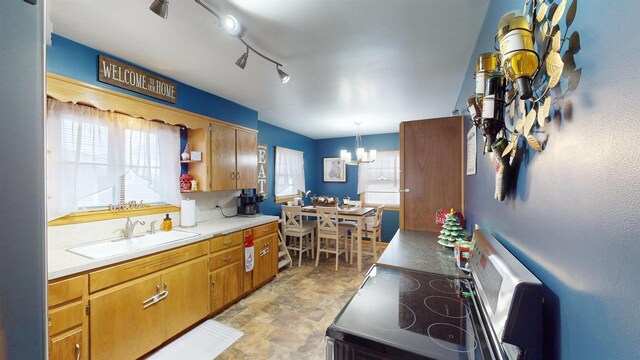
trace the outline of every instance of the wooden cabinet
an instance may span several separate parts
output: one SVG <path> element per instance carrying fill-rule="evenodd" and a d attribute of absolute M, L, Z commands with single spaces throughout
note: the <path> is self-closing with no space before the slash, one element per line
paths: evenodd
<path fill-rule="evenodd" d="M 211 123 L 211 190 L 230 190 L 252 188 L 257 188 L 257 133 L 238 129 L 224 125 Z"/>
<path fill-rule="evenodd" d="M 83 333 L 82 329 L 76 329 L 62 335 L 51 337 L 49 343 L 49 359 L 54 360 L 73 360 L 86 359 L 86 356 L 82 356 L 84 348 L 83 337 Z"/>
<path fill-rule="evenodd" d="M 190 146 L 190 150 L 201 152 L 201 160 L 193 160 L 181 161 L 182 166 L 183 164 L 182 170 L 186 170 L 188 174 L 192 175 L 197 182 L 198 187 L 197 191 L 209 191 L 209 177 L 208 173 L 209 169 L 209 154 L 207 150 L 208 148 L 208 131 L 203 128 L 197 128 L 193 129 L 189 128 L 187 131 L 187 140 Z M 181 190 L 181 192 L 193 192 L 193 190 Z M 179 157 L 184 149 L 180 149 L 180 154 L 177 154 Z"/>
<path fill-rule="evenodd" d="M 160 345 L 164 341 L 189 327 L 209 314 L 208 257 L 208 242 L 201 242 L 196 244 L 135 260 L 91 273 L 89 278 L 96 281 L 95 288 L 102 289 L 92 294 L 89 299 L 91 340 L 90 347 L 91 359 L 133 359 L 141 356 Z"/>
<path fill-rule="evenodd" d="M 240 297 L 243 293 L 244 254 L 242 237 L 243 233 L 242 230 L 234 233 L 215 237 L 210 242 L 211 254 L 209 262 L 211 272 L 210 277 L 211 299 L 211 313 L 216 312 Z"/>
<path fill-rule="evenodd" d="M 277 234 L 269 234 L 271 235 L 264 236 L 254 241 L 255 251 L 255 263 L 253 271 L 253 282 L 254 286 L 258 286 L 275 275 L 274 269 L 273 265 L 274 265 L 273 257 L 274 251 L 277 255 Z"/>
<path fill-rule="evenodd" d="M 79 275 L 67 279 L 52 281 L 48 286 L 48 308 L 49 358 L 53 360 L 75 360 L 88 358 L 88 321 L 85 309 L 88 299 L 87 275 Z"/>
<path fill-rule="evenodd" d="M 245 242 L 248 235 L 254 236 L 254 269 L 250 272 L 245 272 L 243 288 L 245 294 L 262 285 L 268 280 L 277 274 L 277 254 L 278 250 L 277 235 L 277 222 L 274 222 L 259 226 L 244 231 Z"/>

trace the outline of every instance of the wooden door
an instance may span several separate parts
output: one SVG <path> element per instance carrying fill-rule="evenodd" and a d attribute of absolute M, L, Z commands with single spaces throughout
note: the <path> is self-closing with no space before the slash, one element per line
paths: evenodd
<path fill-rule="evenodd" d="M 134 359 L 139 357 L 161 344 L 164 339 L 164 330 L 162 314 L 160 303 L 144 308 L 142 303 L 156 294 L 162 283 L 162 277 L 158 275 L 143 278 L 94 295 L 90 299 L 90 358 L 94 360 L 109 359 Z"/>
<path fill-rule="evenodd" d="M 50 339 L 49 350 L 49 360 L 71 360 L 86 359 L 86 355 L 81 347 L 83 345 L 82 338 L 82 329 L 79 328 L 71 332 L 56 336 Z"/>
<path fill-rule="evenodd" d="M 242 262 L 235 262 L 235 263 L 219 269 L 211 273 L 211 312 L 214 312 L 235 300 L 243 294 L 242 282 L 243 274 Z"/>
<path fill-rule="evenodd" d="M 271 247 L 275 239 L 277 242 L 277 234 L 273 234 L 271 235 L 265 236 L 258 239 L 254 242 L 255 248 L 255 263 L 253 273 L 253 285 L 254 287 L 263 283 L 274 275 L 273 268 L 273 252 L 277 252 L 277 247 Z"/>
<path fill-rule="evenodd" d="M 258 172 L 257 151 L 257 133 L 238 130 L 236 131 L 237 137 L 236 144 L 237 156 L 237 188 L 242 189 L 257 188 L 257 176 Z"/>
<path fill-rule="evenodd" d="M 209 313 L 208 259 L 205 257 L 178 266 L 169 270 L 162 275 L 163 287 L 166 285 L 168 293 L 167 297 L 162 300 L 157 304 L 161 306 L 164 324 L 164 338 L 167 339 L 175 335 L 208 315 Z"/>
<path fill-rule="evenodd" d="M 230 127 L 211 123 L 211 190 L 236 190 L 236 130 Z"/>
<path fill-rule="evenodd" d="M 402 122 L 400 126 L 401 174 L 401 189 L 405 189 L 401 194 L 400 227 L 404 229 L 436 232 L 440 230 L 440 226 L 435 223 L 435 214 L 438 209 L 454 209 L 463 211 L 463 144 L 464 134 L 463 117 L 448 117 L 443 118 L 406 122 Z"/>

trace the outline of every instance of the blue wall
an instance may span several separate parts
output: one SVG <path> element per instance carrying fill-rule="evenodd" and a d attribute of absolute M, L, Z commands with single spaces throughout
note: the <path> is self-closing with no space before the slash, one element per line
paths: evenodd
<path fill-rule="evenodd" d="M 469 230 L 475 223 L 495 234 L 545 285 L 544 321 L 545 359 L 637 359 L 640 352 L 640 288 L 637 276 L 640 247 L 638 229 L 640 221 L 640 165 L 638 159 L 640 124 L 638 117 L 640 106 L 637 100 L 640 79 L 636 61 L 640 58 L 640 38 L 630 29 L 635 28 L 640 10 L 640 1 L 632 0 L 611 1 L 579 0 L 575 21 L 570 30 L 580 32 L 581 49 L 575 56 L 576 65 L 583 70 L 577 90 L 565 96 L 561 119 L 557 117 L 543 129 L 550 135 L 547 146 L 543 153 L 526 155 L 517 178 L 516 193 L 504 202 L 493 200 L 494 176 L 490 156 L 483 156 L 480 141 L 477 145 L 477 174 L 465 178 L 465 207 Z M 498 21 L 505 12 L 522 6 L 522 1 L 492 0 L 460 93 L 456 108 L 463 109 L 466 98 L 473 93 L 473 62 L 479 53 L 492 50 Z M 566 27 L 563 19 L 561 26 L 564 33 Z M 567 88 L 565 78 L 561 86 Z"/>
<path fill-rule="evenodd" d="M 66 76 L 90 84 L 124 93 L 196 113 L 250 128 L 257 129 L 258 125 L 258 116 L 256 111 L 233 102 L 177 81 L 177 103 L 174 104 L 123 89 L 98 81 L 98 55 L 103 54 L 134 66 L 137 65 L 86 46 L 53 33 L 52 38 L 52 45 L 47 47 L 47 71 Z M 162 74 L 156 74 L 160 76 L 167 77 Z"/>
<path fill-rule="evenodd" d="M 280 146 L 304 152 L 305 185 L 308 189 L 312 189 L 316 176 L 315 165 L 316 159 L 315 140 L 284 129 L 259 121 L 258 124 L 258 143 L 267 144 L 268 152 L 268 172 L 267 176 L 268 180 L 267 185 L 268 193 L 268 197 L 260 206 L 261 213 L 275 215 L 281 215 L 281 204 L 275 203 L 274 188 L 275 154 L 275 146 Z"/>
<path fill-rule="evenodd" d="M 360 198 L 357 192 L 358 174 L 358 166 L 347 166 L 347 183 L 326 183 L 322 181 L 323 167 L 323 158 L 328 157 L 339 157 L 341 148 L 351 151 L 355 155 L 355 137 L 345 137 L 339 138 L 316 140 L 316 152 L 315 173 L 319 175 L 315 179 L 314 186 L 308 188 L 315 194 L 319 194 L 332 195 L 341 197 L 348 196 L 353 199 Z M 363 143 L 366 149 L 374 148 L 379 151 L 399 150 L 399 133 L 390 133 L 388 134 L 372 135 L 362 136 Z M 382 235 L 383 241 L 388 242 L 392 239 L 399 227 L 399 215 L 398 211 L 390 210 L 386 210 L 383 216 Z"/>

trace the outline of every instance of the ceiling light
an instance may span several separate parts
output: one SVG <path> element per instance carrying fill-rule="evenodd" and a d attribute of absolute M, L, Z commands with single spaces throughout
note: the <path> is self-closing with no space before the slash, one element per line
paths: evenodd
<path fill-rule="evenodd" d="M 234 16 L 230 15 L 226 15 L 223 22 L 223 26 L 226 32 L 230 35 L 236 37 L 242 37 L 244 34 L 244 29 L 242 26 Z"/>
<path fill-rule="evenodd" d="M 280 80 L 283 84 L 288 82 L 290 80 L 290 76 L 279 68 L 279 66 L 277 66 L 277 71 L 280 78 Z"/>
<path fill-rule="evenodd" d="M 247 51 L 243 54 L 241 56 L 235 63 L 236 65 L 242 69 L 244 69 L 245 68 L 248 57 L 248 54 L 249 50 L 247 47 Z"/>
<path fill-rule="evenodd" d="M 364 148 L 361 137 L 359 132 L 359 128 L 360 122 L 356 122 L 356 160 L 352 160 L 351 152 L 345 150 L 341 150 L 340 153 L 341 160 L 345 161 L 347 165 L 358 165 L 362 164 L 371 163 L 375 161 L 377 157 L 377 152 L 375 149 L 371 149 L 367 152 Z"/>
<path fill-rule="evenodd" d="M 168 4 L 169 4 L 168 0 L 154 0 L 149 9 L 156 14 L 161 17 L 165 19 L 168 17 Z"/>

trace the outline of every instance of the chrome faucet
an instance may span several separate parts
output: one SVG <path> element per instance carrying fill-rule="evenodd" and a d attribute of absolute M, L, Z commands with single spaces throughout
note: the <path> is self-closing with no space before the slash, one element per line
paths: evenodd
<path fill-rule="evenodd" d="M 141 220 L 137 220 L 133 222 L 128 217 L 127 219 L 124 230 L 123 231 L 125 239 L 131 239 L 133 235 L 133 231 L 136 225 L 136 224 L 145 225 L 145 221 Z"/>

